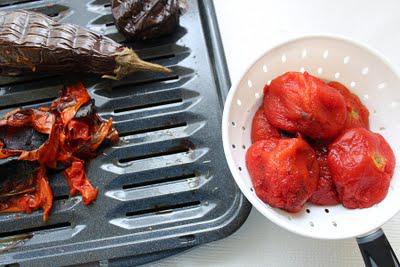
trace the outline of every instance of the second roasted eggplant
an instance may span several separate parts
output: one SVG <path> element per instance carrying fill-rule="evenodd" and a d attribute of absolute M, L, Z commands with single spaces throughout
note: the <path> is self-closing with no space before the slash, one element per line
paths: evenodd
<path fill-rule="evenodd" d="M 185 10 L 187 5 L 186 0 L 112 0 L 112 13 L 119 31 L 125 35 L 128 39 L 135 40 L 142 40 L 151 39 L 172 33 L 176 29 L 179 24 L 180 16 Z"/>
<path fill-rule="evenodd" d="M 117 43 L 109 38 L 72 24 L 61 24 L 42 14 L 24 10 L 0 12 L 0 75 L 12 76 L 29 73 L 40 72 L 58 73 L 75 72 L 95 73 L 107 78 L 120 79 L 134 72 L 139 71 L 170 72 L 170 70 L 162 66 L 141 60 L 134 51 Z"/>

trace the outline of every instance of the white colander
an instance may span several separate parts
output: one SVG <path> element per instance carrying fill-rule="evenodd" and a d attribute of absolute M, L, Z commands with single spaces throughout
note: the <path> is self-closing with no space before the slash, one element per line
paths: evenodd
<path fill-rule="evenodd" d="M 380 203 L 368 209 L 347 209 L 340 205 L 323 207 L 310 204 L 306 204 L 303 210 L 295 214 L 271 207 L 260 200 L 253 189 L 252 183 L 245 162 L 245 154 L 251 143 L 250 137 L 252 117 L 261 104 L 263 95 L 263 87 L 272 79 L 288 71 L 306 71 L 325 80 L 339 81 L 357 94 L 370 111 L 370 122 L 371 130 L 384 136 L 391 146 L 399 162 L 400 160 L 400 76 L 384 58 L 365 46 L 339 37 L 323 36 L 313 36 L 293 40 L 278 46 L 266 52 L 247 69 L 240 79 L 230 90 L 225 105 L 222 124 L 223 143 L 226 157 L 231 171 L 236 182 L 244 194 L 257 210 L 270 220 L 284 228 L 301 235 L 321 239 L 338 239 L 354 237 L 359 237 L 377 229 L 396 214 L 400 209 L 400 168 L 396 166 L 387 197 Z"/>

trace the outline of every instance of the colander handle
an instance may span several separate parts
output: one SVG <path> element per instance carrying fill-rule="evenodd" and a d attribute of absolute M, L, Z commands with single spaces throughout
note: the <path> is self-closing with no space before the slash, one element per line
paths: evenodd
<path fill-rule="evenodd" d="M 393 250 L 382 229 L 378 229 L 378 230 L 368 235 L 357 238 L 358 245 L 363 257 L 366 267 L 378 267 L 382 266 L 387 267 L 399 267 L 400 265 L 398 260 Z"/>

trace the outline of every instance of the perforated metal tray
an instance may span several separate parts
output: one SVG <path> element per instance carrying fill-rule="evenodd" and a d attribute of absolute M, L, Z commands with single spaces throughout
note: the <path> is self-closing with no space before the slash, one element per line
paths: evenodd
<path fill-rule="evenodd" d="M 110 81 L 91 76 L 68 76 L 35 75 L 16 78 L 0 77 L 0 115 L 14 108 L 22 106 L 37 106 L 50 103 L 57 95 L 62 86 L 77 80 L 83 80 L 95 101 L 102 118 L 112 117 L 121 136 L 120 144 L 106 150 L 88 165 L 88 177 L 101 190 L 97 201 L 87 208 L 83 205 L 80 197 L 69 197 L 66 183 L 61 175 L 55 175 L 51 181 L 56 201 L 49 221 L 43 224 L 40 211 L 30 214 L 12 214 L 0 216 L 0 243 L 4 251 L 0 254 L 0 264 L 18 263 L 22 266 L 53 266 L 78 264 L 91 262 L 96 265 L 132 266 L 167 256 L 200 244 L 223 238 L 237 230 L 247 217 L 251 207 L 234 183 L 224 158 L 220 130 L 222 107 L 229 85 L 229 78 L 211 1 L 189 1 L 189 12 L 182 16 L 181 26 L 175 34 L 155 41 L 130 44 L 116 31 L 110 11 L 110 0 L 67 0 L 63 1 L 35 0 L 1 0 L 0 9 L 26 8 L 45 13 L 61 21 L 74 23 L 102 33 L 137 50 L 141 57 L 170 67 L 173 71 L 171 75 L 139 74 L 121 81 Z M 10 240 L 17 238 L 23 240 L 14 246 Z"/>

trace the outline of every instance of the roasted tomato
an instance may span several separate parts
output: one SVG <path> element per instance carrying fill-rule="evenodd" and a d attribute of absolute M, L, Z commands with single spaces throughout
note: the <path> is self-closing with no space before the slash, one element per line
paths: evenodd
<path fill-rule="evenodd" d="M 393 151 L 383 137 L 377 133 L 373 133 L 364 128 L 354 128 L 346 131 L 331 144 L 328 156 L 328 162 L 339 197 L 344 206 L 348 208 L 366 208 L 378 203 L 386 197 L 395 165 L 395 157 Z"/>
<path fill-rule="evenodd" d="M 369 113 L 368 109 L 364 106 L 358 96 L 354 94 L 346 87 L 342 84 L 338 82 L 329 82 L 328 85 L 338 90 L 343 96 L 345 100 L 347 111 L 347 118 L 345 124 L 344 129 L 348 129 L 362 127 L 369 129 Z"/>
<path fill-rule="evenodd" d="M 345 123 L 347 114 L 345 101 L 342 95 L 336 90 L 332 88 L 319 79 L 307 73 L 292 72 L 288 72 L 272 80 L 271 85 L 265 88 L 264 93 L 264 110 L 268 120 L 274 127 L 290 132 L 297 132 L 315 139 L 329 139 L 337 136 L 342 129 Z"/>
<path fill-rule="evenodd" d="M 313 193 L 309 201 L 310 202 L 317 205 L 334 205 L 339 203 L 338 193 L 337 193 L 327 161 L 328 153 L 328 149 L 326 144 L 321 143 L 317 143 L 312 146 L 314 148 L 319 166 L 319 176 L 317 188 Z"/>
<path fill-rule="evenodd" d="M 254 116 L 252 121 L 251 138 L 253 143 L 257 141 L 258 141 L 271 138 L 279 138 L 280 136 L 278 130 L 269 123 L 264 113 L 264 111 L 262 107 L 258 109 Z"/>
<path fill-rule="evenodd" d="M 319 172 L 319 168 L 314 151 L 302 138 L 290 138 L 284 139 L 272 138 L 254 143 L 247 152 L 246 157 L 246 164 L 252 179 L 257 196 L 263 201 L 267 203 L 271 206 L 280 208 L 290 212 L 297 212 L 302 209 L 304 203 L 308 200 L 312 193 L 316 189 Z"/>

